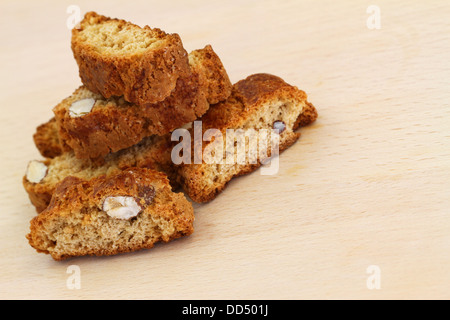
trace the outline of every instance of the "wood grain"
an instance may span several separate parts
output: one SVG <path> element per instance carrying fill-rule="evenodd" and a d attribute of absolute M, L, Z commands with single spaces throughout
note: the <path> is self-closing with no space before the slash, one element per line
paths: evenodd
<path fill-rule="evenodd" d="M 129 1 L 77 1 L 2 1 L 0 5 L 1 134 L 0 235 L 0 298 L 5 299 L 204 299 L 307 299 L 322 298 L 381 299 L 450 298 L 450 214 L 450 104 L 450 40 L 450 7 L 446 1 L 236 1 Z M 191 237 L 160 245 L 151 250 L 105 258 L 84 257 L 57 263 L 46 255 L 36 253 L 24 238 L 35 213 L 20 183 L 28 161 L 40 157 L 32 142 L 35 127 L 51 117 L 53 107 L 80 84 L 77 68 L 70 49 L 70 32 L 66 25 L 69 4 L 79 5 L 83 13 L 90 10 L 180 34 L 188 51 L 210 44 L 220 56 L 233 82 L 257 72 L 273 73 L 306 91 L 320 113 L 316 124 L 303 129 L 301 139 L 281 156 L 279 174 L 264 177 L 258 172 L 233 180 L 224 193 L 211 203 L 196 206 L 195 232 Z M 380 7 L 382 28 L 371 30 L 366 26 L 367 8 L 371 3 Z M 68 290 L 66 270 L 69 265 L 78 265 L 81 271 L 81 289 Z M 381 289 L 368 290 L 366 269 L 373 264 L 381 270 Z"/>

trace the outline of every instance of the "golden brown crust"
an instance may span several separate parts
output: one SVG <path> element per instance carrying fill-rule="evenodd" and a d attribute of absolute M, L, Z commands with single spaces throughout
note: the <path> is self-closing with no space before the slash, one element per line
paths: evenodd
<path fill-rule="evenodd" d="M 200 203 L 208 202 L 214 200 L 227 186 L 230 181 L 234 178 L 249 174 L 261 167 L 262 163 L 259 159 L 256 164 L 235 165 L 238 167 L 235 174 L 226 178 L 223 183 L 215 183 L 213 188 L 205 189 L 205 185 L 204 180 L 207 173 L 212 165 L 206 164 L 197 164 L 183 165 L 180 169 L 178 178 L 186 194 L 194 201 Z M 300 138 L 300 133 L 290 134 L 279 146 L 279 154 L 295 143 Z M 270 152 L 268 152 L 268 157 L 270 157 Z"/>
<path fill-rule="evenodd" d="M 298 118 L 294 125 L 294 130 L 298 129 L 299 127 L 303 127 L 308 125 L 316 121 L 318 114 L 316 109 L 312 103 L 307 102 L 305 107 L 304 107 L 302 112 Z"/>
<path fill-rule="evenodd" d="M 78 158 L 95 158 L 102 157 L 111 152 L 115 152 L 133 145 L 150 135 L 163 135 L 177 128 L 202 116 L 209 107 L 208 101 L 219 101 L 224 100 L 230 95 L 231 85 L 228 76 L 220 60 L 209 45 L 204 48 L 193 52 L 192 67 L 193 71 L 189 76 L 179 78 L 175 91 L 165 100 L 156 104 L 141 107 L 127 102 L 120 98 L 103 99 L 100 95 L 91 92 L 85 87 L 78 88 L 71 97 L 64 100 L 53 109 L 60 131 L 60 139 L 73 149 Z M 91 112 L 81 117 L 74 118 L 70 116 L 69 109 L 70 105 L 81 97 L 89 97 L 101 102 L 102 107 L 94 106 Z"/>
<path fill-rule="evenodd" d="M 60 143 L 59 135 L 57 134 L 58 130 L 56 119 L 52 118 L 51 120 L 45 123 L 38 126 L 35 133 L 33 137 L 36 147 L 43 157 L 48 158 L 53 158 L 59 155 L 63 152 Z"/>
<path fill-rule="evenodd" d="M 243 80 L 241 80 L 234 84 L 232 92 L 228 99 L 215 105 L 210 107 L 208 111 L 201 119 L 204 128 L 216 128 L 220 130 L 231 128 L 238 127 L 245 123 L 252 114 L 259 109 L 261 105 L 268 103 L 276 97 L 278 99 L 284 99 L 288 97 L 301 101 L 306 100 L 307 97 L 305 93 L 297 88 L 288 84 L 278 77 L 270 74 L 261 73 L 252 75 Z"/>
<path fill-rule="evenodd" d="M 60 155 L 64 152 L 72 151 L 70 147 L 61 140 L 59 134 L 59 128 L 56 120 L 53 116 L 49 121 L 38 126 L 35 133 L 33 137 L 35 145 L 42 156 L 49 159 L 54 158 Z"/>
<path fill-rule="evenodd" d="M 46 209 L 55 190 L 56 184 L 68 176 L 72 176 L 80 178 L 93 177 L 105 174 L 109 175 L 131 167 L 147 168 L 163 172 L 168 176 L 174 189 L 179 187 L 176 177 L 176 170 L 172 162 L 171 157 L 172 142 L 170 140 L 170 135 L 163 136 L 154 136 L 146 138 L 137 144 L 131 147 L 109 155 L 101 160 L 77 159 L 72 151 L 65 152 L 54 158 L 42 161 L 48 168 L 47 176 L 40 182 L 36 183 L 29 182 L 25 175 L 23 178 L 23 185 L 29 196 L 30 200 L 35 207 L 38 213 Z"/>
<path fill-rule="evenodd" d="M 296 142 L 301 134 L 294 132 L 300 124 L 304 125 L 315 120 L 317 113 L 314 107 L 307 100 L 306 94 L 297 88 L 286 83 L 278 77 L 267 74 L 256 74 L 236 83 L 229 98 L 225 101 L 210 107 L 207 113 L 201 118 L 203 134 L 207 129 L 217 128 L 226 136 L 226 129 L 272 129 L 274 121 L 283 121 L 286 126 L 286 131 L 280 133 L 279 153 L 283 151 Z M 225 187 L 232 178 L 249 173 L 257 169 L 265 159 L 258 159 L 257 163 L 235 164 L 208 164 L 204 162 L 200 164 L 183 164 L 178 167 L 178 179 L 183 188 L 192 200 L 198 202 L 207 202 L 215 198 Z M 202 148 L 197 149 L 203 153 L 209 143 L 203 143 Z M 270 150 L 267 150 L 267 157 L 271 157 Z"/>
<path fill-rule="evenodd" d="M 191 79 L 178 79 L 180 85 L 176 95 L 171 96 L 156 106 L 144 108 L 125 102 L 121 103 L 111 98 L 107 101 L 107 105 L 101 108 L 94 108 L 90 113 L 80 117 L 74 118 L 70 116 L 68 108 L 73 98 L 67 99 L 53 109 L 60 128 L 59 134 L 61 139 L 74 150 L 77 157 L 81 159 L 92 158 L 101 158 L 112 152 L 116 152 L 136 144 L 144 138 L 155 134 L 162 135 L 189 121 L 198 118 L 209 106 L 201 94 L 197 94 L 198 90 L 196 79 L 192 77 Z M 86 87 L 82 87 L 73 93 L 74 97 L 82 91 L 86 91 Z M 93 96 L 96 100 L 104 101 L 100 96 Z M 179 106 L 186 106 L 183 108 L 176 108 Z"/>
<path fill-rule="evenodd" d="M 72 30 L 72 49 L 79 68 L 80 77 L 84 85 L 94 92 L 108 98 L 112 96 L 124 96 L 127 101 L 143 106 L 163 101 L 175 88 L 178 78 L 189 74 L 188 56 L 183 47 L 182 42 L 178 34 L 167 34 L 158 29 L 152 29 L 147 26 L 143 28 L 123 20 L 113 19 L 99 15 L 94 12 L 87 12 L 79 27 Z M 107 47 L 108 51 L 101 52 L 99 46 L 87 30 L 93 26 L 97 28 L 95 34 L 98 35 L 98 29 L 111 26 L 118 35 L 108 32 L 104 36 L 113 43 L 107 43 L 112 47 Z M 130 33 L 125 39 L 130 38 L 128 45 L 133 45 L 133 33 L 137 33 L 148 39 L 152 39 L 153 43 L 144 50 L 129 50 L 125 52 L 122 47 L 124 40 L 124 33 Z"/>
<path fill-rule="evenodd" d="M 39 252 L 48 253 L 56 260 L 60 260 L 75 256 L 90 255 L 111 255 L 153 247 L 154 243 L 161 241 L 167 242 L 180 237 L 192 234 L 194 217 L 192 205 L 180 194 L 173 193 L 166 177 L 162 174 L 149 169 L 137 168 L 131 168 L 115 175 L 107 177 L 103 176 L 89 180 L 85 180 L 74 177 L 68 177 L 59 184 L 47 209 L 33 219 L 30 224 L 30 233 L 26 236 L 31 246 Z M 123 220 L 110 217 L 102 209 L 104 200 L 110 196 L 125 196 L 134 198 L 143 210 L 134 218 L 127 220 Z M 149 199 L 146 195 L 148 189 L 154 190 L 153 198 Z"/>
<path fill-rule="evenodd" d="M 232 85 L 227 73 L 220 59 L 209 44 L 202 49 L 192 51 L 189 55 L 190 63 L 192 69 L 195 73 L 200 75 L 202 84 L 206 90 L 206 96 L 209 104 L 215 104 L 228 98 L 231 93 Z"/>
<path fill-rule="evenodd" d="M 104 167 L 116 167 L 122 169 L 134 166 L 152 168 L 164 172 L 169 175 L 172 184 L 174 188 L 178 187 L 178 183 L 182 183 L 184 187 L 195 201 L 202 202 L 212 200 L 220 191 L 224 189 L 226 184 L 216 186 L 217 190 L 209 194 L 204 191 L 202 175 L 209 166 L 195 165 L 188 165 L 178 168 L 179 177 L 171 159 L 171 149 L 174 143 L 170 141 L 170 134 L 162 137 L 154 137 L 145 139 L 137 145 L 107 156 L 104 162 L 96 165 L 92 162 L 88 161 L 93 168 Z M 279 78 L 269 75 L 256 75 L 249 78 L 250 84 L 240 81 L 235 88 L 232 96 L 223 103 L 212 107 L 210 111 L 203 117 L 209 119 L 203 123 L 203 132 L 208 128 L 215 126 L 225 128 L 232 128 L 239 124 L 240 118 L 234 119 L 235 114 L 245 114 L 240 110 L 252 109 L 254 113 L 259 111 L 254 105 L 259 101 L 265 101 L 270 100 L 270 88 L 275 92 L 272 96 L 281 97 L 283 92 L 288 91 L 292 88 Z M 24 179 L 24 185 L 33 203 L 39 212 L 46 208 L 56 185 L 45 182 L 38 184 L 33 184 Z M 306 101 L 302 111 L 296 120 L 292 130 L 296 130 L 299 125 L 303 126 L 313 122 L 317 117 L 317 112 L 313 105 Z M 281 152 L 298 139 L 298 134 L 288 136 L 280 146 Z M 237 176 L 256 170 L 261 164 L 255 165 L 241 165 Z M 294 96 L 301 100 L 305 93 L 297 94 L 298 89 L 293 89 Z M 55 126 L 48 126 L 47 137 Z M 258 82 L 263 83 L 261 91 L 258 91 Z M 54 162 L 59 164 L 64 160 L 55 159 Z M 77 163 L 84 160 L 74 159 Z M 241 103 L 246 99 L 246 104 Z M 70 174 L 82 174 L 73 172 Z M 235 112 L 226 113 L 231 110 Z M 246 119 L 251 115 L 247 114 Z M 259 96 L 257 92 L 262 92 Z M 207 146 L 204 144 L 203 149 Z M 267 95 L 265 99 L 262 98 Z"/>

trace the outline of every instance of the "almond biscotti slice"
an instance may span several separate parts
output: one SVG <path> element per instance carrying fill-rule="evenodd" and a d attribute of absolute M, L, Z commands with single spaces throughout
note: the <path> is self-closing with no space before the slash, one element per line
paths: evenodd
<path fill-rule="evenodd" d="M 39 126 L 35 135 L 36 146 L 42 155 L 49 159 L 42 161 L 32 161 L 29 166 L 35 167 L 34 175 L 39 177 L 33 179 L 33 174 L 27 173 L 23 179 L 24 186 L 32 203 L 36 208 L 37 212 L 43 211 L 48 205 L 57 183 L 66 177 L 71 175 L 85 178 L 98 176 L 133 166 L 154 168 L 167 174 L 174 189 L 179 186 L 177 172 L 171 158 L 171 151 L 174 143 L 170 141 L 170 135 L 148 137 L 136 145 L 107 156 L 103 161 L 96 161 L 77 159 L 71 151 L 64 153 L 60 146 L 56 122 L 52 119 L 46 123 Z M 308 102 L 297 119 L 293 129 L 310 124 L 316 120 L 317 112 L 313 105 Z"/>
<path fill-rule="evenodd" d="M 175 88 L 178 78 L 189 74 L 188 56 L 178 34 L 167 34 L 159 29 L 146 26 L 142 28 L 127 21 L 106 17 L 93 12 L 88 12 L 78 27 L 73 28 L 71 45 L 74 56 L 79 68 L 79 75 L 84 85 L 92 91 L 108 98 L 112 96 L 124 96 L 125 100 L 143 106 L 163 101 Z"/>
<path fill-rule="evenodd" d="M 36 147 L 43 157 L 48 158 L 53 158 L 62 154 L 66 148 L 61 147 L 61 142 L 59 138 L 59 132 L 55 117 L 52 119 L 45 123 L 38 126 L 36 131 L 33 137 Z M 314 122 L 318 115 L 316 110 L 312 104 L 308 103 L 304 109 L 301 114 L 298 118 L 295 124 L 293 129 L 295 130 L 300 127 L 308 125 Z"/>
<path fill-rule="evenodd" d="M 176 88 L 168 98 L 161 102 L 143 107 L 128 102 L 122 97 L 112 97 L 107 99 L 83 86 L 79 88 L 69 97 L 56 106 L 53 111 L 59 128 L 60 140 L 74 151 L 78 158 L 93 158 L 102 157 L 111 152 L 115 152 L 133 145 L 139 142 L 145 137 L 155 134 L 163 135 L 177 128 L 202 116 L 208 109 L 211 103 L 215 103 L 226 99 L 231 93 L 231 83 L 225 70 L 219 58 L 209 45 L 202 49 L 191 52 L 190 61 L 192 72 L 189 76 L 178 79 Z"/>
<path fill-rule="evenodd" d="M 32 219 L 29 233 L 27 237 L 31 246 L 39 252 L 50 254 L 56 261 L 71 257 L 89 255 L 111 255 L 153 247 L 156 242 L 167 242 L 180 237 L 192 234 L 194 218 L 192 205 L 182 194 L 172 192 L 169 182 L 164 174 L 146 168 L 131 168 L 110 176 L 102 176 L 88 180 L 74 177 L 68 177 L 58 184 L 49 206 L 46 210 Z"/>
<path fill-rule="evenodd" d="M 98 177 L 104 175 L 108 176 L 116 173 L 131 167 L 149 168 L 166 173 L 175 188 L 177 186 L 175 174 L 175 169 L 171 160 L 171 146 L 170 135 L 160 136 L 155 135 L 144 139 L 136 145 L 112 154 L 107 155 L 104 159 L 99 160 L 81 159 L 77 159 L 72 151 L 64 152 L 54 158 L 41 161 L 34 160 L 29 163 L 23 181 L 23 185 L 29 196 L 31 202 L 36 208 L 36 212 L 41 212 L 48 206 L 57 184 L 67 177 L 71 176 L 86 180 Z"/>
<path fill-rule="evenodd" d="M 279 153 L 295 143 L 301 134 L 294 131 L 300 126 L 304 126 L 316 120 L 317 112 L 313 105 L 307 101 L 307 95 L 296 87 L 289 85 L 278 77 L 267 74 L 256 74 L 236 83 L 233 87 L 231 96 L 225 101 L 212 106 L 201 119 L 202 138 L 211 142 L 203 142 L 201 147 L 196 150 L 193 143 L 192 151 L 191 164 L 182 164 L 178 166 L 178 179 L 186 193 L 196 202 L 206 202 L 215 198 L 225 187 L 232 178 L 249 173 L 255 170 L 272 156 L 271 142 L 278 140 Z M 229 129 L 245 133 L 249 132 L 265 143 L 249 145 L 251 135 L 245 136 L 241 143 L 244 147 L 245 153 L 238 155 L 237 139 L 231 141 L 231 147 L 236 146 L 234 150 L 227 149 Z M 209 130 L 218 130 L 220 134 L 214 134 L 213 139 L 205 139 Z M 266 136 L 256 136 L 257 134 L 271 131 L 271 129 L 278 129 L 279 134 L 271 133 Z M 200 158 L 200 162 L 195 163 L 195 157 Z"/>

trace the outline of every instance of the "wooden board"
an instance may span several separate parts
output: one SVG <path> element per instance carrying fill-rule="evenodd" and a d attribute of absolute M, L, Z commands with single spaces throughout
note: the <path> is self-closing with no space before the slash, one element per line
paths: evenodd
<path fill-rule="evenodd" d="M 82 13 L 90 10 L 180 34 L 188 51 L 211 44 L 220 56 L 233 83 L 253 73 L 266 72 L 275 74 L 306 91 L 320 113 L 316 124 L 303 129 L 301 139 L 281 156 L 279 173 L 274 176 L 263 176 L 259 172 L 237 179 L 213 202 L 196 206 L 195 233 L 190 237 L 157 246 L 151 250 L 105 258 L 85 257 L 55 263 L 48 255 L 36 253 L 26 242 L 30 219 L 36 214 L 22 186 L 22 179 L 28 160 L 40 158 L 31 138 L 36 126 L 48 120 L 55 105 L 81 84 L 70 47 L 70 31 L 66 25 L 70 1 L 2 1 L 0 5 L 1 134 L 0 235 L 0 298 L 7 299 L 286 299 L 329 299 L 450 298 L 450 214 L 450 89 L 450 41 L 449 6 L 447 1 L 260 1 L 98 1 L 78 1 Z M 71 264 L 79 267 L 81 289 L 69 287 Z M 366 11 L 371 4 L 378 5 L 381 29 L 370 29 L 374 11 Z M 370 286 L 378 275 L 379 289 Z"/>

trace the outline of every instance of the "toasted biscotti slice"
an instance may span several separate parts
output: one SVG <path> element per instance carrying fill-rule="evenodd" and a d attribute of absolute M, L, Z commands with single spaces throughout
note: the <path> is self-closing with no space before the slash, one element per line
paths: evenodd
<path fill-rule="evenodd" d="M 163 135 L 181 126 L 198 118 L 204 114 L 212 103 L 225 100 L 231 94 L 231 83 L 225 70 L 219 58 L 209 45 L 202 49 L 191 52 L 190 57 L 192 72 L 189 76 L 179 78 L 176 88 L 168 98 L 161 102 L 146 107 L 142 107 L 128 102 L 122 97 L 113 97 L 106 99 L 83 86 L 79 88 L 69 97 L 65 99 L 53 109 L 59 130 L 60 140 L 72 149 L 78 158 L 98 158 L 136 144 L 145 137 L 155 134 Z"/>
<path fill-rule="evenodd" d="M 125 100 L 141 106 L 145 106 L 162 101 L 171 94 L 177 83 L 178 78 L 189 73 L 188 57 L 178 34 L 167 34 L 159 29 L 146 26 L 142 28 L 124 20 L 114 19 L 100 15 L 94 12 L 88 12 L 78 26 L 72 30 L 72 39 L 71 44 L 73 53 L 78 65 L 80 77 L 84 85 L 90 90 L 107 98 L 114 96 L 124 96 Z"/>
<path fill-rule="evenodd" d="M 171 146 L 170 135 L 160 136 L 155 135 L 144 139 L 139 143 L 129 148 L 108 155 L 103 159 L 99 160 L 81 159 L 77 159 L 72 151 L 64 152 L 54 158 L 41 161 L 34 160 L 29 163 L 25 176 L 23 178 L 23 185 L 29 196 L 31 203 L 36 207 L 36 211 L 40 212 L 47 208 L 54 192 L 57 184 L 67 177 L 71 176 L 86 180 L 98 177 L 104 175 L 108 176 L 116 173 L 131 167 L 149 168 L 165 173 L 173 183 L 173 187 L 177 187 L 177 182 L 175 169 L 171 160 Z"/>
<path fill-rule="evenodd" d="M 306 125 L 314 121 L 317 117 L 317 112 L 312 104 L 307 101 L 307 95 L 296 87 L 289 85 L 280 78 L 269 74 L 256 74 L 236 83 L 233 87 L 231 96 L 225 101 L 212 106 L 206 114 L 201 118 L 203 140 L 209 129 L 219 130 L 222 135 L 215 135 L 211 142 L 202 142 L 202 147 L 196 150 L 192 147 L 192 157 L 190 165 L 185 163 L 178 166 L 178 179 L 187 194 L 196 202 L 206 202 L 215 198 L 226 186 L 229 181 L 234 177 L 246 174 L 255 170 L 272 156 L 271 142 L 278 140 L 279 153 L 294 143 L 301 134 L 294 131 L 300 126 Z M 241 143 L 245 148 L 244 158 L 236 153 L 237 148 L 231 152 L 233 161 L 228 162 L 227 139 L 228 129 L 240 130 L 252 132 L 265 132 L 260 129 L 278 129 L 279 134 L 274 133 L 258 139 L 262 140 L 267 139 L 266 143 L 256 145 L 257 150 L 250 151 L 250 138 Z M 213 143 L 222 147 L 218 156 L 218 161 L 211 161 L 211 155 L 217 156 L 211 147 Z M 201 163 L 196 163 L 194 157 L 198 156 L 200 150 Z M 204 156 L 210 156 L 207 162 Z M 232 141 L 236 147 L 237 140 Z"/>
<path fill-rule="evenodd" d="M 71 257 L 87 255 L 112 255 L 124 252 L 129 252 L 152 247 L 157 242 L 162 241 L 167 242 L 174 239 L 192 234 L 194 217 L 192 204 L 180 193 L 172 192 L 169 182 L 164 174 L 146 168 L 131 168 L 110 176 L 102 176 L 88 180 L 72 177 L 67 177 L 58 185 L 48 208 L 31 220 L 30 233 L 26 236 L 31 246 L 39 252 L 50 254 L 56 261 Z"/>
<path fill-rule="evenodd" d="M 97 176 L 103 173 L 133 166 L 147 167 L 151 167 L 164 172 L 168 175 L 173 188 L 177 188 L 179 179 L 177 175 L 177 170 L 174 166 L 171 160 L 171 150 L 174 144 L 170 139 L 169 135 L 148 137 L 136 145 L 116 153 L 109 155 L 102 161 L 93 161 L 76 159 L 73 153 L 69 151 L 63 155 L 63 151 L 60 145 L 55 118 L 39 126 L 35 135 L 36 146 L 43 156 L 49 158 L 41 163 L 45 165 L 45 175 L 42 181 L 38 182 L 30 182 L 25 175 L 23 182 L 31 200 L 38 212 L 42 211 L 48 206 L 56 184 L 68 175 L 72 175 L 84 177 Z M 312 104 L 307 102 L 302 112 L 295 122 L 293 130 L 297 130 L 297 128 L 308 125 L 314 122 L 318 115 L 316 110 Z M 59 157 L 55 160 L 49 160 L 57 157 Z"/>
<path fill-rule="evenodd" d="M 61 154 L 62 152 L 61 142 L 59 138 L 58 130 L 58 126 L 55 118 L 53 117 L 52 119 L 45 123 L 38 126 L 35 133 L 33 137 L 36 147 L 43 157 L 48 158 L 53 158 Z"/>
<path fill-rule="evenodd" d="M 60 155 L 64 152 L 59 137 L 58 127 L 55 118 L 53 118 L 45 123 L 38 126 L 36 131 L 33 137 L 35 142 L 36 147 L 43 157 L 48 158 L 53 158 Z M 297 119 L 293 129 L 295 130 L 300 127 L 308 125 L 314 122 L 318 115 L 316 110 L 312 104 L 308 103 L 300 115 Z"/>
<path fill-rule="evenodd" d="M 298 128 L 306 126 L 311 124 L 316 121 L 318 117 L 318 113 L 316 109 L 312 103 L 308 102 L 306 102 L 306 104 L 303 109 L 300 115 L 297 119 L 293 127 L 293 130 L 297 130 Z"/>
<path fill-rule="evenodd" d="M 231 93 L 232 84 L 222 62 L 211 46 L 212 45 L 207 45 L 202 49 L 194 50 L 189 55 L 189 64 L 193 73 L 197 74 L 200 78 L 199 81 L 203 90 L 204 90 L 208 104 L 215 104 L 228 98 Z"/>

